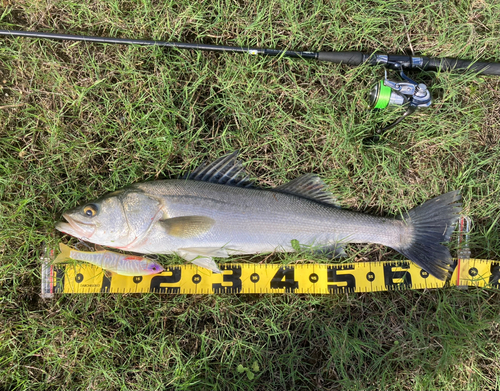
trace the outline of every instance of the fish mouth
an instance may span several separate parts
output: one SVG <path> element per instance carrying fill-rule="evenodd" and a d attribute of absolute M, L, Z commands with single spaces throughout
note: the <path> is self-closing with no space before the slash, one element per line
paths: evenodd
<path fill-rule="evenodd" d="M 58 222 L 55 227 L 58 230 L 66 234 L 77 237 L 77 238 L 86 239 L 90 238 L 94 233 L 96 228 L 95 224 L 85 223 L 77 220 L 67 214 L 63 214 L 63 218 L 66 219 L 67 223 L 63 222 Z"/>

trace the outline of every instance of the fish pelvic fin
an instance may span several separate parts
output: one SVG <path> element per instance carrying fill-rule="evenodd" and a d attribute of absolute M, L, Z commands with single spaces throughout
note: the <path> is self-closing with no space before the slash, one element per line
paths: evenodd
<path fill-rule="evenodd" d="M 180 248 L 175 252 L 184 259 L 198 266 L 202 267 L 211 271 L 214 273 L 222 273 L 222 272 L 214 261 L 212 257 L 228 257 L 227 251 L 223 249 L 217 248 Z"/>
<path fill-rule="evenodd" d="M 441 243 L 449 241 L 459 217 L 462 207 L 459 191 L 454 191 L 434 198 L 411 210 L 402 216 L 402 220 L 405 222 L 411 233 L 409 239 L 399 246 L 394 248 L 423 269 L 440 280 L 444 280 L 451 276 L 454 270 L 454 263 L 448 248 Z"/>
<path fill-rule="evenodd" d="M 214 261 L 211 257 L 204 257 L 200 256 L 190 261 L 194 264 L 198 266 L 209 270 L 213 272 L 214 273 L 218 274 L 222 273 L 222 272 Z"/>
<path fill-rule="evenodd" d="M 65 244 L 61 243 L 59 244 L 60 252 L 60 253 L 53 262 L 54 263 L 61 263 L 65 262 L 69 259 L 71 259 L 70 254 L 70 253 L 72 249 L 68 246 Z"/>

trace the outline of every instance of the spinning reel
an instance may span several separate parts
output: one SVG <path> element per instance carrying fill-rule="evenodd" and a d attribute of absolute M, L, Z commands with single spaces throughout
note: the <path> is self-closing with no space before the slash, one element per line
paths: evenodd
<path fill-rule="evenodd" d="M 385 78 L 375 85 L 370 92 L 369 97 L 370 106 L 375 109 L 382 110 L 390 106 L 404 106 L 406 110 L 401 117 L 390 124 L 381 129 L 377 130 L 378 135 L 394 127 L 404 119 L 412 114 L 416 111 L 421 109 L 428 108 L 432 103 L 432 97 L 426 85 L 422 83 L 418 83 L 411 79 L 404 73 L 402 64 L 396 62 L 389 65 L 394 69 L 398 70 L 403 81 L 399 82 L 389 80 L 387 77 L 387 70 L 385 70 Z M 378 139 L 379 136 L 373 136 Z"/>

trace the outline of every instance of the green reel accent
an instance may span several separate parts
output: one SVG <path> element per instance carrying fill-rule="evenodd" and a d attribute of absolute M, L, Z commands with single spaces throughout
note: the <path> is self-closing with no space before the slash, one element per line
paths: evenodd
<path fill-rule="evenodd" d="M 390 100 L 392 89 L 388 86 L 384 85 L 383 81 L 381 80 L 377 86 L 375 87 L 378 93 L 375 100 L 374 105 L 374 109 L 385 109 L 388 105 Z"/>

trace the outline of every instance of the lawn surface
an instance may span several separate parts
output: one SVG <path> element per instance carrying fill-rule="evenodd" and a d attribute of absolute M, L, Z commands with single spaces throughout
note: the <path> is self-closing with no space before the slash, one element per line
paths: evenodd
<path fill-rule="evenodd" d="M 305 173 L 319 173 L 344 207 L 382 216 L 398 214 L 434 196 L 460 188 L 464 199 L 464 212 L 475 221 L 470 245 L 473 257 L 499 260 L 500 176 L 500 78 L 435 72 L 411 74 L 430 85 L 435 104 L 389 131 L 382 142 L 368 149 L 362 142 L 380 126 L 396 118 L 401 111 L 372 112 L 366 98 L 371 86 L 383 77 L 383 69 L 254 56 L 1 37 L 0 50 L 0 390 L 286 390 L 498 390 L 500 386 L 500 301 L 496 289 L 412 291 L 324 296 L 186 296 L 132 295 L 60 296 L 51 301 L 40 298 L 40 257 L 44 245 L 75 241 L 53 229 L 64 210 L 135 182 L 174 177 L 238 148 L 249 171 L 262 186 L 276 186 Z M 500 61 L 500 4 L 494 0 L 415 1 L 310 1 L 143 1 L 0 0 L 0 29 L 12 29 L 319 51 L 354 50 L 455 57 L 485 61 Z M 378 245 L 349 246 L 350 261 L 400 259 L 396 252 Z M 297 261 L 299 256 L 275 254 L 268 261 L 284 263 Z M 179 258 L 161 256 L 164 265 L 182 262 Z"/>

